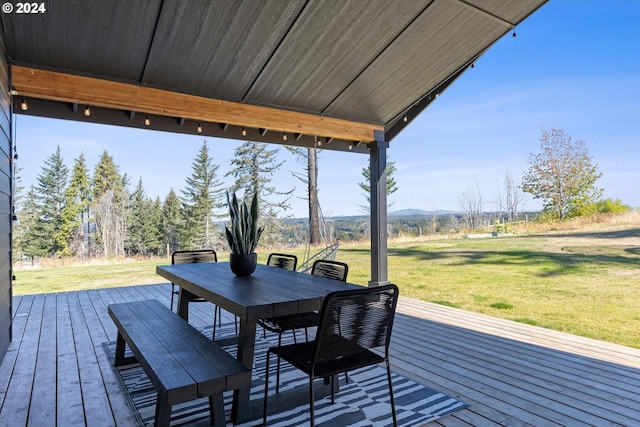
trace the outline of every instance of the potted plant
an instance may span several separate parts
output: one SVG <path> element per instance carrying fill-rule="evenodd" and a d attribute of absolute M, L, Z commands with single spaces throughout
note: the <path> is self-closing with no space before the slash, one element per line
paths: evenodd
<path fill-rule="evenodd" d="M 225 227 L 226 235 L 230 250 L 230 266 L 233 273 L 239 276 L 247 276 L 253 273 L 257 264 L 257 255 L 255 252 L 259 239 L 265 227 L 259 227 L 258 222 L 259 214 L 257 193 L 254 193 L 252 200 L 251 205 L 247 206 L 246 201 L 239 203 L 234 191 L 231 199 L 227 191 L 227 200 L 229 208 L 230 218 L 230 224 Z"/>

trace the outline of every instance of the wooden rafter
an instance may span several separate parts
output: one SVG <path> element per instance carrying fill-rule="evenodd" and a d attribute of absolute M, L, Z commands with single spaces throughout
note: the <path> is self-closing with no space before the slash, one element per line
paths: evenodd
<path fill-rule="evenodd" d="M 384 131 L 383 126 L 273 108 L 226 101 L 184 94 L 147 87 L 14 65 L 12 69 L 12 84 L 18 95 L 37 98 L 139 112 L 149 114 L 178 117 L 206 122 L 222 123 L 252 128 L 259 128 L 282 132 L 321 136 L 353 141 L 372 142 L 374 138 L 374 131 Z"/>

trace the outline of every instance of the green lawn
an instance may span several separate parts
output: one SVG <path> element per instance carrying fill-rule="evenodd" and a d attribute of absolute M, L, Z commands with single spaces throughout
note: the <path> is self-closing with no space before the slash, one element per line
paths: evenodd
<path fill-rule="evenodd" d="M 389 279 L 400 286 L 402 295 L 574 334 L 640 348 L 640 228 L 625 230 L 492 238 L 413 241 L 389 244 Z M 155 265 L 169 263 L 163 260 L 140 261 L 103 265 L 18 270 L 14 295 L 163 282 L 155 273 Z M 349 263 L 349 281 L 366 286 L 370 276 L 369 248 L 365 245 L 342 245 L 337 259 Z M 286 250 L 302 257 L 305 249 Z M 260 255 L 260 262 L 266 262 L 266 252 Z M 228 257 L 221 253 L 220 261 Z"/>

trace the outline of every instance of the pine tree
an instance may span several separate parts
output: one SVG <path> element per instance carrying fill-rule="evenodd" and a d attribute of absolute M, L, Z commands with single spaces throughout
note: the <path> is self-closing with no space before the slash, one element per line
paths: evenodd
<path fill-rule="evenodd" d="M 145 240 L 145 224 L 148 220 L 147 203 L 147 198 L 146 193 L 143 187 L 142 178 L 140 178 L 135 190 L 131 194 L 128 208 L 127 235 L 125 243 L 125 248 L 129 254 L 136 254 L 147 255 L 147 249 Z"/>
<path fill-rule="evenodd" d="M 37 190 L 35 186 L 31 186 L 28 191 L 25 197 L 18 215 L 20 227 L 22 230 L 22 239 L 18 250 L 26 256 L 31 258 L 45 256 L 48 251 L 39 244 L 43 234 L 43 223 L 40 222 L 39 206 L 37 200 Z"/>
<path fill-rule="evenodd" d="M 186 249 L 193 248 L 207 248 L 214 247 L 220 239 L 213 221 L 215 210 L 223 206 L 223 189 L 222 184 L 217 178 L 217 171 L 219 166 L 214 164 L 205 140 L 198 154 L 192 165 L 192 175 L 186 179 L 186 186 L 182 193 L 182 202 L 185 222 L 183 238 Z"/>
<path fill-rule="evenodd" d="M 262 235 L 261 244 L 272 245 L 281 243 L 282 236 L 279 232 L 281 225 L 278 215 L 290 208 L 288 201 L 294 189 L 282 191 L 269 184 L 275 172 L 281 167 L 284 162 L 277 162 L 276 156 L 278 152 L 278 148 L 270 150 L 267 143 L 245 142 L 236 149 L 231 164 L 236 166 L 225 175 L 232 176 L 236 179 L 230 190 L 236 192 L 240 191 L 245 199 L 251 199 L 254 193 L 258 193 L 258 198 L 265 229 Z"/>
<path fill-rule="evenodd" d="M 181 237 L 181 233 L 183 222 L 182 218 L 180 201 L 174 190 L 172 188 L 163 203 L 160 224 L 160 233 L 163 246 L 167 251 L 166 256 L 182 247 Z"/>
<path fill-rule="evenodd" d="M 269 185 L 274 173 L 281 167 L 284 162 L 277 162 L 276 156 L 278 152 L 277 148 L 269 150 L 269 145 L 265 143 L 245 142 L 236 149 L 231 164 L 236 166 L 224 176 L 233 176 L 235 181 L 230 190 L 236 192 L 241 191 L 244 198 L 252 197 L 254 193 L 258 194 L 259 203 L 263 212 L 286 210 L 290 208 L 288 201 L 293 190 L 281 191 Z M 279 201 L 272 201 L 271 196 L 285 196 Z"/>
<path fill-rule="evenodd" d="M 58 145 L 56 151 L 45 159 L 45 164 L 42 168 L 41 173 L 37 176 L 36 199 L 41 231 L 36 244 L 40 246 L 41 252 L 51 255 L 67 251 L 67 242 L 68 236 L 65 229 L 62 225 L 62 211 L 65 204 L 65 194 L 67 183 L 68 173 L 68 169 L 64 164 L 59 146 Z"/>
<path fill-rule="evenodd" d="M 386 168 L 386 190 L 387 196 L 391 195 L 398 190 L 397 183 L 394 176 L 395 170 L 396 172 L 395 162 L 388 161 Z M 370 195 L 371 191 L 370 186 L 370 167 L 369 166 L 362 168 L 362 175 L 366 180 L 358 184 L 361 189 L 365 191 L 365 196 L 367 201 L 367 205 L 362 207 L 366 212 L 370 212 Z M 392 206 L 393 203 L 388 203 L 388 207 Z"/>
<path fill-rule="evenodd" d="M 162 204 L 160 198 L 157 196 L 155 200 L 147 199 L 147 216 L 148 220 L 145 224 L 145 245 L 147 248 L 149 254 L 159 255 L 160 254 L 162 237 L 160 232 L 162 213 Z"/>
<path fill-rule="evenodd" d="M 83 258 L 87 255 L 87 246 L 85 238 L 85 231 L 88 226 L 89 209 L 91 201 L 90 184 L 89 174 L 84 155 L 82 152 L 75 161 L 69 185 L 65 193 L 65 206 L 62 212 L 64 234 L 67 236 L 67 247 L 64 255 L 70 255 L 79 256 Z"/>

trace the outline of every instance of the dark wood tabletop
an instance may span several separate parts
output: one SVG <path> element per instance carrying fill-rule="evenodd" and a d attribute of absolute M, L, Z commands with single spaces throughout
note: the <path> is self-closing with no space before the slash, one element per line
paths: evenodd
<path fill-rule="evenodd" d="M 274 317 L 320 310 L 323 300 L 329 293 L 334 291 L 360 288 L 360 286 L 328 278 L 290 271 L 281 268 L 259 265 L 251 276 L 239 277 L 232 273 L 228 262 L 200 263 L 157 266 L 156 273 L 181 287 L 177 313 L 188 321 L 188 303 L 191 295 L 199 296 L 238 316 L 240 320 L 240 330 L 238 338 L 238 360 L 252 370 L 255 347 L 255 338 L 257 319 Z M 251 406 L 249 400 L 249 388 L 235 391 L 231 419 L 235 422 L 243 422 L 261 415 L 255 411 L 259 406 Z"/>

